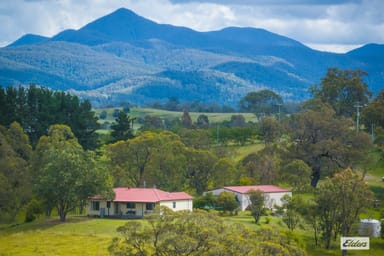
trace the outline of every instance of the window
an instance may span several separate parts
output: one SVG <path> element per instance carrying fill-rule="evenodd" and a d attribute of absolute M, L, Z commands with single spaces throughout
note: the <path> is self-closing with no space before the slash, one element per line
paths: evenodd
<path fill-rule="evenodd" d="M 173 202 L 173 208 L 176 208 L 176 202 Z"/>
<path fill-rule="evenodd" d="M 94 211 L 99 211 L 100 207 L 100 202 L 98 201 L 92 201 L 91 204 L 91 210 Z"/>
<path fill-rule="evenodd" d="M 155 208 L 155 204 L 153 203 L 146 203 L 146 210 L 153 210 Z"/>
<path fill-rule="evenodd" d="M 136 207 L 135 203 L 133 202 L 128 202 L 126 208 L 129 209 L 135 209 Z"/>
<path fill-rule="evenodd" d="M 107 208 L 111 208 L 111 202 L 109 201 L 107 201 L 106 206 Z"/>

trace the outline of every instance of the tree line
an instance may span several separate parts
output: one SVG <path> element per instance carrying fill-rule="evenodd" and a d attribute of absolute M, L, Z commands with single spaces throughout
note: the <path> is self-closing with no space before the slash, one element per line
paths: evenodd
<path fill-rule="evenodd" d="M 98 119 L 93 113 L 91 103 L 87 100 L 81 100 L 77 97 L 61 91 L 54 91 L 47 88 L 31 85 L 28 87 L 0 87 L 0 124 L 4 126 L 8 126 L 13 122 L 18 122 L 23 128 L 33 146 L 35 146 L 40 137 L 47 134 L 49 126 L 53 124 L 65 124 L 71 127 L 72 130 L 82 146 L 86 149 L 94 149 L 98 146 L 97 141 L 97 134 L 94 132 L 99 128 Z"/>

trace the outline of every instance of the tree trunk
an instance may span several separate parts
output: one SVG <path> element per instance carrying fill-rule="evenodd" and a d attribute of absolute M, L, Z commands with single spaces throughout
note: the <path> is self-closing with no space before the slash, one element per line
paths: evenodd
<path fill-rule="evenodd" d="M 82 215 L 84 210 L 85 202 L 84 200 L 81 200 L 79 207 L 79 214 Z"/>
<path fill-rule="evenodd" d="M 317 169 L 313 169 L 311 181 L 311 186 L 315 188 L 317 187 L 317 184 L 320 179 L 320 172 L 319 168 L 315 168 Z"/>
<path fill-rule="evenodd" d="M 60 219 L 60 221 L 64 222 L 66 221 L 66 217 L 67 211 L 65 209 L 64 205 L 59 205 L 58 208 L 58 212 Z"/>

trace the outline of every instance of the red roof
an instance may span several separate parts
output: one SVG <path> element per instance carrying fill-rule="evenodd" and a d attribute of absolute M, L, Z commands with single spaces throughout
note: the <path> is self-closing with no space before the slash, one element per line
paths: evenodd
<path fill-rule="evenodd" d="M 186 200 L 191 200 L 194 198 L 188 194 L 184 192 L 167 192 L 159 189 L 153 188 L 114 188 L 115 196 L 114 202 L 143 202 L 154 203 L 162 201 Z M 100 199 L 99 195 L 92 198 L 95 199 Z"/>
<path fill-rule="evenodd" d="M 249 186 L 230 186 L 224 187 L 224 189 L 239 193 L 244 194 L 248 193 L 248 191 L 253 190 L 259 190 L 265 193 L 272 193 L 285 192 L 289 192 L 291 191 L 277 186 L 271 185 L 251 185 Z"/>

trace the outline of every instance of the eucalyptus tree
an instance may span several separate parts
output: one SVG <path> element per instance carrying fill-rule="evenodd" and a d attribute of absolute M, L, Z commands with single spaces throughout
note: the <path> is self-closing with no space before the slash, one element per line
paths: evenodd
<path fill-rule="evenodd" d="M 164 130 L 165 128 L 165 126 L 163 120 L 158 116 L 153 116 L 147 115 L 141 120 L 140 120 L 142 125 L 140 129 L 141 131 L 150 130 Z"/>
<path fill-rule="evenodd" d="M 295 159 L 285 164 L 281 169 L 282 179 L 290 185 L 291 185 L 294 191 L 301 192 L 305 192 L 309 186 L 311 178 L 311 168 L 304 161 L 296 159 Z"/>
<path fill-rule="evenodd" d="M 209 128 L 210 125 L 209 120 L 207 115 L 201 114 L 200 114 L 197 119 L 196 124 L 197 127 L 201 129 L 204 129 Z"/>
<path fill-rule="evenodd" d="M 28 136 L 24 133 L 22 128 L 18 123 L 13 122 L 8 129 L 0 125 L 0 212 L 0 222 L 5 221 L 13 221 L 16 216 L 24 205 L 31 199 L 31 189 L 32 185 L 31 180 L 31 175 L 29 167 L 29 162 L 32 152 L 32 148 L 29 142 Z"/>
<path fill-rule="evenodd" d="M 69 127 L 65 125 L 52 125 L 48 131 L 48 135 L 40 138 L 35 150 L 34 155 L 33 163 L 35 191 L 39 199 L 43 199 L 48 209 L 56 206 L 61 221 L 65 221 L 68 213 L 77 207 L 91 195 L 107 193 L 111 192 L 111 180 L 103 166 L 97 162 L 94 154 L 90 151 L 84 151 L 77 139 Z"/>
<path fill-rule="evenodd" d="M 352 225 L 358 221 L 358 217 L 361 212 L 371 204 L 373 198 L 373 194 L 361 175 L 352 171 L 351 169 L 347 169 L 339 173 L 336 173 L 332 178 L 328 178 L 322 183 L 320 185 L 315 194 L 315 213 L 317 216 L 321 233 L 325 248 L 329 249 L 331 244 L 332 237 L 336 237 L 337 235 L 348 236 L 352 235 L 351 231 Z"/>
<path fill-rule="evenodd" d="M 256 182 L 262 184 L 276 184 L 279 178 L 280 167 L 281 163 L 281 153 L 279 147 L 276 145 L 267 145 L 266 147 L 259 151 L 255 153 L 251 153 L 242 159 L 241 166 L 244 171 L 244 175 L 252 179 Z"/>
<path fill-rule="evenodd" d="M 272 143 L 278 140 L 282 134 L 282 128 L 279 122 L 274 118 L 270 116 L 261 119 L 258 125 L 258 134 L 260 137 L 264 142 L 266 144 Z"/>
<path fill-rule="evenodd" d="M 115 186 L 131 186 L 135 187 L 150 186 L 159 186 L 163 189 L 179 189 L 183 183 L 181 179 L 184 177 L 185 163 L 185 146 L 178 135 L 167 131 L 158 132 L 146 131 L 132 139 L 123 141 L 122 140 L 106 146 L 106 155 L 114 177 Z"/>
<path fill-rule="evenodd" d="M 367 104 L 372 94 L 368 89 L 368 85 L 364 80 L 364 76 L 367 76 L 367 73 L 361 70 L 341 70 L 337 68 L 329 68 L 326 75 L 322 78 L 321 83 L 313 86 L 310 90 L 315 98 L 321 100 L 321 101 L 330 105 L 338 116 L 341 115 L 347 117 L 352 117 L 355 112 L 355 107 L 357 103 L 360 106 Z"/>
<path fill-rule="evenodd" d="M 211 172 L 212 178 L 211 183 L 213 188 L 217 188 L 230 185 L 236 185 L 240 177 L 240 171 L 238 171 L 234 164 L 230 159 L 226 157 L 222 157 L 215 163 Z"/>
<path fill-rule="evenodd" d="M 211 135 L 209 131 L 205 129 L 190 129 L 182 128 L 177 131 L 177 133 L 180 137 L 180 138 L 187 147 L 190 147 L 198 149 L 209 149 L 211 146 L 212 142 Z"/>
<path fill-rule="evenodd" d="M 259 114 L 268 114 L 266 115 L 278 113 L 280 107 L 283 102 L 282 97 L 276 93 L 268 89 L 264 89 L 256 92 L 250 92 L 240 100 L 240 110 L 252 113 Z"/>
<path fill-rule="evenodd" d="M 261 216 L 263 215 L 264 211 L 264 204 L 265 200 L 263 192 L 259 190 L 250 190 L 248 192 L 250 204 L 250 208 L 251 214 L 257 224 L 259 221 Z"/>
<path fill-rule="evenodd" d="M 212 175 L 212 171 L 218 159 L 216 155 L 208 150 L 196 149 L 191 148 L 187 148 L 186 155 L 187 153 L 185 175 L 186 181 L 190 188 L 195 190 L 198 195 L 202 194 L 203 192 L 207 190 L 209 184 L 213 179 Z"/>
<path fill-rule="evenodd" d="M 355 130 L 350 128 L 354 126 L 351 119 L 336 115 L 335 111 L 327 105 L 322 103 L 311 101 L 312 105 L 301 112 L 292 116 L 290 126 L 290 135 L 292 142 L 288 148 L 288 154 L 291 159 L 299 159 L 305 162 L 312 170 L 311 176 L 311 185 L 315 187 L 322 176 L 332 176 L 333 172 L 337 172 L 350 166 L 355 166 L 364 162 L 371 147 L 370 137 L 367 133 L 363 132 L 356 134 Z"/>

